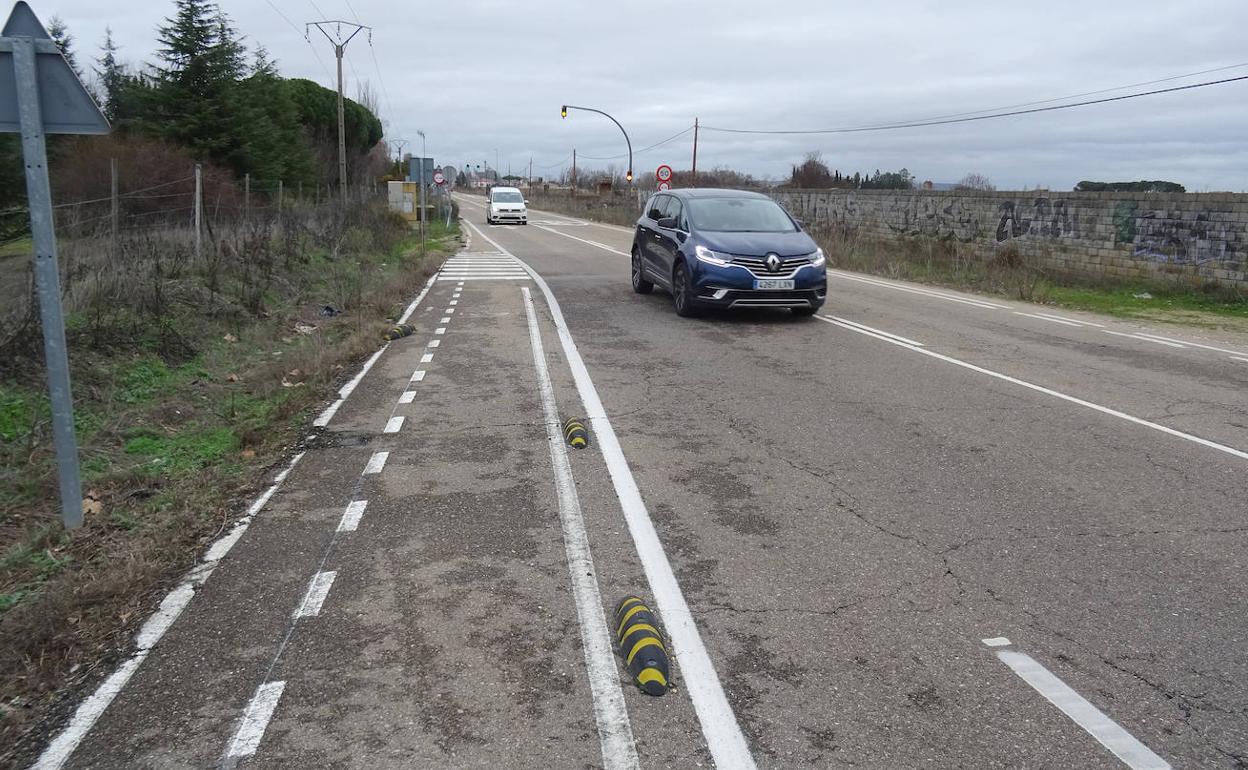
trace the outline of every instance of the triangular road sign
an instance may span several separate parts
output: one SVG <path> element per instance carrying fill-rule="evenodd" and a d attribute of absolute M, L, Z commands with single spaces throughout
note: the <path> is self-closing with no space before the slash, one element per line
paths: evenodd
<path fill-rule="evenodd" d="M 45 133 L 80 134 L 104 134 L 109 132 L 109 124 L 92 97 L 59 51 L 52 45 L 50 36 L 26 2 L 17 2 L 0 36 L 0 132 L 17 132 L 21 130 L 18 112 L 17 81 L 14 63 L 13 47 L 22 38 L 33 39 L 36 53 L 36 83 L 40 98 L 43 125 Z"/>

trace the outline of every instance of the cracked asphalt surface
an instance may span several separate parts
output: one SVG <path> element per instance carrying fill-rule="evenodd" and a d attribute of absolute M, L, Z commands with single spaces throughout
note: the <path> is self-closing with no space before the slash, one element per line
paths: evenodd
<path fill-rule="evenodd" d="M 550 284 L 606 409 L 736 718 L 759 767 L 976 768 L 1118 768 L 1123 763 L 1000 662 L 981 640 L 1005 636 L 1174 767 L 1248 768 L 1247 461 L 813 319 L 761 311 L 678 320 L 665 293 L 639 297 L 629 290 L 627 257 L 557 234 L 561 232 L 628 252 L 630 233 L 533 211 L 536 226 L 480 228 Z M 519 288 L 530 281 L 467 281 L 450 323 L 440 321 L 456 283 L 439 281 L 412 318 L 418 333 L 392 345 L 76 751 L 68 767 L 601 767 L 603 763 L 562 537 L 537 382 Z M 832 275 L 828 313 L 924 343 L 926 348 L 1239 449 L 1248 449 L 1248 367 L 1198 348 L 1173 349 L 1054 323 L 980 308 L 838 278 Z M 606 614 L 627 593 L 651 594 L 602 455 L 593 440 L 570 459 Z M 616 662 L 642 767 L 709 767 L 713 764 L 677 658 L 674 692 L 658 700 L 638 693 Z M 231 759 L 225 753 L 257 686 L 277 679 L 286 685 L 254 755 Z M 585 414 L 547 307 L 535 302 L 561 417 Z M 313 572 L 338 573 L 319 616 L 291 622 Z M 357 532 L 334 534 L 345 505 L 369 500 Z M 359 475 L 375 451 L 391 452 L 382 474 Z M 398 434 L 381 432 L 391 414 L 407 417 Z M 463 215 L 481 224 L 480 206 L 468 198 Z M 438 325 L 447 328 L 438 349 L 424 347 Z M 418 392 L 411 405 L 395 405 L 406 389 Z M 494 249 L 474 237 L 474 253 Z"/>

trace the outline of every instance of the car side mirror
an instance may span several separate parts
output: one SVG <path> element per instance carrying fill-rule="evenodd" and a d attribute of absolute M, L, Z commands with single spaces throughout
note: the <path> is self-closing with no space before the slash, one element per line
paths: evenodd
<path fill-rule="evenodd" d="M 523 203 L 526 205 L 530 204 L 528 199 L 524 199 Z"/>
<path fill-rule="evenodd" d="M 673 230 L 677 228 L 677 219 L 673 217 L 665 217 L 658 220 L 657 224 L 659 228 Z"/>

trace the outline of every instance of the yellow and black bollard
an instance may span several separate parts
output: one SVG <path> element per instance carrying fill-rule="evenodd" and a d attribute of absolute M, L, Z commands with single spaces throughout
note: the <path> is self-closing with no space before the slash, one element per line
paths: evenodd
<path fill-rule="evenodd" d="M 621 657 L 625 659 L 628 670 L 641 690 L 649 695 L 660 696 L 670 688 L 669 660 L 657 618 L 638 596 L 627 596 L 618 603 L 615 612 L 615 625 L 617 648 Z"/>
<path fill-rule="evenodd" d="M 409 336 L 415 332 L 414 326 L 407 324 L 399 324 L 391 327 L 384 335 L 384 339 L 392 341 Z"/>
<path fill-rule="evenodd" d="M 586 426 L 577 418 L 570 418 L 563 426 L 563 434 L 568 445 L 574 448 L 584 448 L 588 445 L 589 435 Z"/>

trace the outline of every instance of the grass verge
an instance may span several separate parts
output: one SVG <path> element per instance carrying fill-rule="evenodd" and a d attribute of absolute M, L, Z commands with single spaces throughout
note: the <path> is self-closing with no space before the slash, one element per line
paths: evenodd
<path fill-rule="evenodd" d="M 172 583 L 192 567 L 202 550 L 224 529 L 297 442 L 311 408 L 321 405 L 352 365 L 376 350 L 384 330 L 447 253 L 458 245 L 458 225 L 431 227 L 428 256 L 421 258 L 419 238 L 387 214 L 371 210 L 322 232 L 302 232 L 289 262 L 278 259 L 270 276 L 256 274 L 257 254 L 270 247 L 269 238 L 234 264 L 187 265 L 179 272 L 170 271 L 168 243 L 137 261 L 76 278 L 93 290 L 67 300 L 67 321 L 86 514 L 86 526 L 70 533 L 61 528 L 48 400 L 36 345 L 20 337 L 7 349 L 0 377 L 0 733 L 0 766 L 14 761 L 51 716 L 65 710 L 129 648 L 134 633 Z M 113 269 L 125 271 L 133 280 L 109 281 Z"/>

